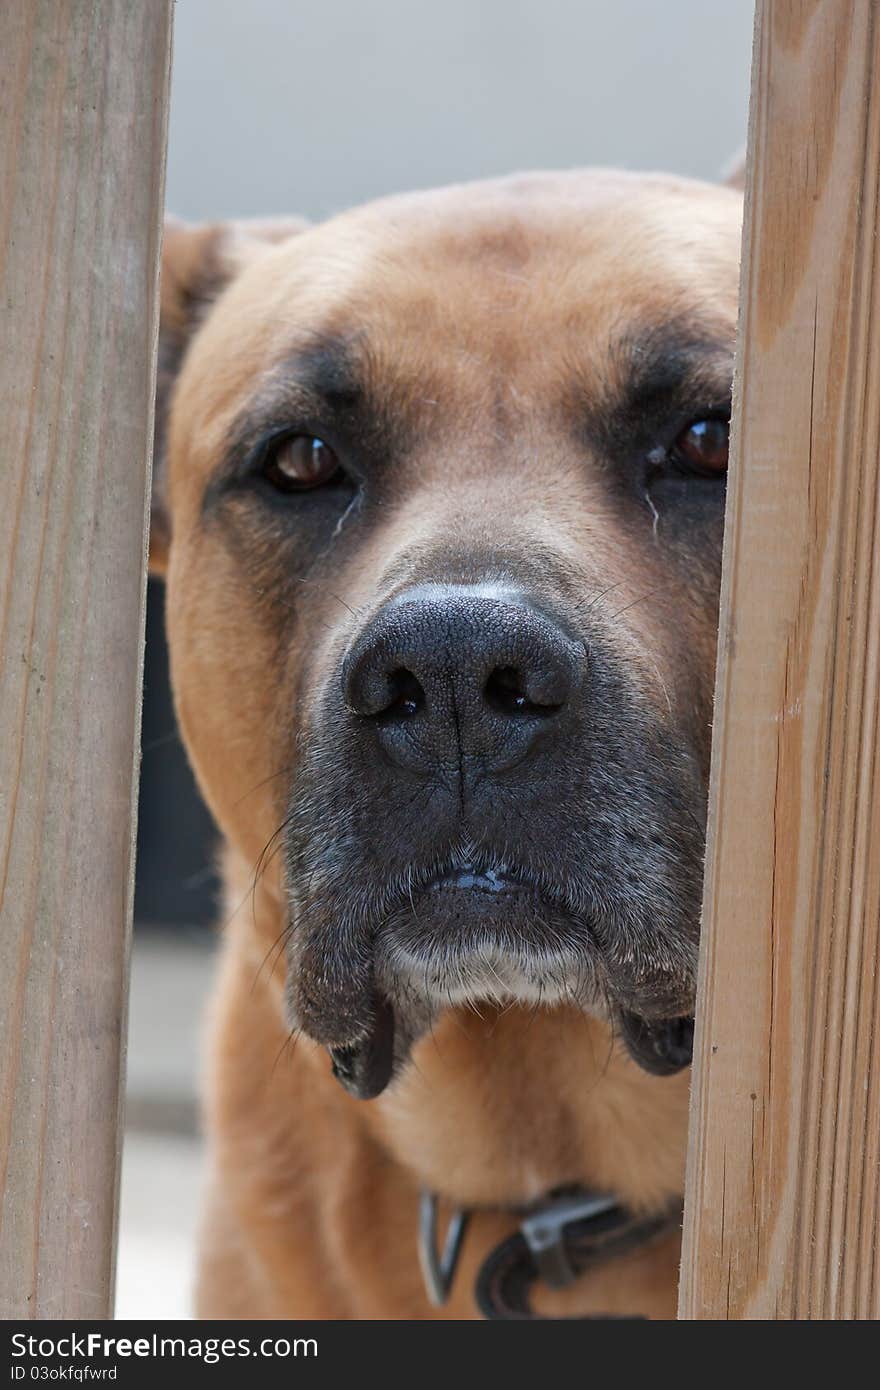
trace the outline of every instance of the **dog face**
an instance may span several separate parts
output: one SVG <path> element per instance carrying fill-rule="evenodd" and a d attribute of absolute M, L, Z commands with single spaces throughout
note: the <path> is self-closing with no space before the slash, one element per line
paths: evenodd
<path fill-rule="evenodd" d="M 509 180 L 387 200 L 267 246 L 255 235 L 181 233 L 186 293 L 170 268 L 172 347 L 183 348 L 187 303 L 200 317 L 174 388 L 161 515 L 169 517 L 169 633 L 179 718 L 202 786 L 224 832 L 254 863 L 267 841 L 279 852 L 292 1021 L 333 1052 L 339 1077 L 360 1095 L 376 1095 L 441 1008 L 484 1000 L 567 1001 L 612 1015 L 637 1061 L 657 1071 L 687 1062 L 696 960 L 738 270 L 740 199 L 730 190 L 665 178 L 584 172 Z M 218 293 L 234 261 L 247 263 Z"/>

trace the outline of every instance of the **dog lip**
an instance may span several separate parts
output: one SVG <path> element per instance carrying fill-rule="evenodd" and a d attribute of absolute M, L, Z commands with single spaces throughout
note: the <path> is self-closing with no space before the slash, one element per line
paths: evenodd
<path fill-rule="evenodd" d="M 364 1037 L 357 1043 L 329 1048 L 333 1075 L 343 1088 L 357 1099 L 373 1099 L 382 1093 L 391 1079 L 394 1067 L 395 1018 L 392 1005 L 385 999 L 377 999 L 374 1005 L 370 1027 Z"/>
<path fill-rule="evenodd" d="M 693 1014 L 668 1018 L 650 1019 L 628 1010 L 620 1010 L 619 1022 L 622 1038 L 632 1059 L 645 1071 L 656 1076 L 670 1076 L 690 1065 L 693 1057 L 694 1023 Z"/>
<path fill-rule="evenodd" d="M 429 881 L 427 887 L 434 890 L 475 891 L 491 894 L 522 892 L 524 888 L 533 888 L 521 877 L 517 877 L 505 868 L 479 870 L 472 866 L 467 866 L 456 871 L 444 873 Z"/>

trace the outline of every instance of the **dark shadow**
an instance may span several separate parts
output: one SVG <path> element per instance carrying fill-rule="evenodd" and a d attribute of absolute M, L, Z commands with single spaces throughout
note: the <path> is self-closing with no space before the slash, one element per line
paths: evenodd
<path fill-rule="evenodd" d="M 148 587 L 142 737 L 142 758 L 139 797 L 135 914 L 135 925 L 167 924 L 200 926 L 215 922 L 217 915 L 218 877 L 214 866 L 217 834 L 195 784 L 177 729 L 170 690 L 167 647 L 165 638 L 163 585 L 151 581 Z"/>

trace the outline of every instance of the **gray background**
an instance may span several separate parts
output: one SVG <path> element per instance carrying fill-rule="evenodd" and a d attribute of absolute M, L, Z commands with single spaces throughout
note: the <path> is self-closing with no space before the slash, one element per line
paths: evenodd
<path fill-rule="evenodd" d="M 168 208 L 190 219 L 297 212 L 316 218 L 382 193 L 528 168 L 597 163 L 665 169 L 712 178 L 745 138 L 753 6 L 745 0 L 466 0 L 177 0 L 167 185 Z M 213 829 L 198 800 L 177 734 L 167 686 L 161 586 L 151 585 L 148 615 L 136 916 L 140 924 L 203 925 L 217 918 Z"/>
<path fill-rule="evenodd" d="M 290 212 L 321 216 L 379 194 L 522 169 L 595 163 L 670 170 L 711 178 L 745 138 L 753 5 L 745 0 L 367 0 L 177 0 L 167 188 L 169 207 L 182 216 L 196 218 Z"/>

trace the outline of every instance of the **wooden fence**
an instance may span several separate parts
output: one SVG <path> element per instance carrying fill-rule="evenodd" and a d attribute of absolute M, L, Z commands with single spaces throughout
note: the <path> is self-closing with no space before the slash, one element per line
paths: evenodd
<path fill-rule="evenodd" d="M 880 1170 L 880 996 L 877 987 L 880 911 L 880 284 L 877 243 L 880 166 L 880 6 L 872 0 L 761 0 L 756 17 L 733 459 L 728 500 L 701 968 L 680 1309 L 685 1318 L 877 1318 L 880 1314 L 880 1268 L 876 1256 Z"/>
<path fill-rule="evenodd" d="M 3 150 L 0 171 L 0 270 L 3 337 L 0 383 L 0 921 L 0 1318 L 102 1318 L 112 1311 L 121 1083 L 123 1073 L 145 591 L 145 532 L 157 318 L 157 287 L 170 57 L 171 0 L 12 0 L 0 7 L 0 51 L 3 67 Z"/>
<path fill-rule="evenodd" d="M 880 1183 L 880 997 L 876 982 L 880 913 L 880 486 L 880 282 L 875 268 L 880 168 L 880 5 L 874 0 L 760 0 L 756 20 L 741 327 L 724 572 L 701 977 L 681 1291 L 682 1318 L 880 1317 L 876 1253 Z M 145 529 L 171 23 L 171 0 L 18 0 L 0 8 L 5 116 L 0 239 L 5 334 L 0 372 L 0 913 L 0 1317 L 91 1318 L 111 1315 L 143 627 Z"/>

